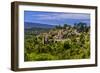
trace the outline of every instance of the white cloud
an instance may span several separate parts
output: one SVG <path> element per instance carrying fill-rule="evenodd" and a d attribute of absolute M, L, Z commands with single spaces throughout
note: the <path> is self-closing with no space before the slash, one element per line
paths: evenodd
<path fill-rule="evenodd" d="M 32 14 L 33 18 L 34 16 L 39 18 L 37 19 L 40 19 L 45 20 L 43 19 L 48 20 L 52 20 L 57 19 L 55 20 L 60 19 L 90 19 L 90 18 L 89 14 L 80 14 L 76 13 L 78 14 L 74 13 L 48 13 L 44 14 L 33 15 Z"/>

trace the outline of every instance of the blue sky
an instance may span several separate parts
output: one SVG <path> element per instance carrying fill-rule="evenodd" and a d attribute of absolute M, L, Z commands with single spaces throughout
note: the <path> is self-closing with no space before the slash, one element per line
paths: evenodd
<path fill-rule="evenodd" d="M 89 26 L 90 24 L 90 14 L 80 13 L 69 13 L 65 12 L 67 13 L 61 12 L 48 12 L 34 11 L 24 11 L 24 22 L 27 22 L 40 23 L 52 25 L 59 25 L 60 24 L 61 25 L 66 24 L 73 25 L 75 23 L 83 22 L 88 24 Z"/>

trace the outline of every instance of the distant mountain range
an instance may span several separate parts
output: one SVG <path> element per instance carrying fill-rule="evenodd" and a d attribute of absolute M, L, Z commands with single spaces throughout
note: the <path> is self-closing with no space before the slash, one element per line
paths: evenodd
<path fill-rule="evenodd" d="M 24 27 L 25 29 L 34 28 L 54 28 L 56 26 L 54 25 L 44 24 L 40 23 L 36 23 L 28 22 L 24 22 Z"/>

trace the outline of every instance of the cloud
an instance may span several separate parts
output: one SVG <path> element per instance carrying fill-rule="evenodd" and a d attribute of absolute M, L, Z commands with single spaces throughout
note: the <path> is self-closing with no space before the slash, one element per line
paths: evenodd
<path fill-rule="evenodd" d="M 57 13 L 59 12 L 55 13 L 56 12 L 52 13 L 53 12 L 49 13 L 51 12 L 47 13 L 43 13 L 35 15 L 33 13 L 32 17 L 36 17 L 36 19 L 47 20 L 54 20 L 67 19 L 90 19 L 90 15 L 89 14 L 75 13 Z"/>

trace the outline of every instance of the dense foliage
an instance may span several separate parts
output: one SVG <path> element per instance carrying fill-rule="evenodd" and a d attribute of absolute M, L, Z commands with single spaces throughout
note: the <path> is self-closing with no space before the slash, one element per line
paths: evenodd
<path fill-rule="evenodd" d="M 41 28 L 35 28 L 35 29 L 33 28 L 25 30 L 25 36 L 24 41 L 25 39 L 24 46 L 25 44 L 24 48 L 25 46 L 24 53 L 25 57 L 24 58 L 25 61 L 36 61 L 53 60 L 61 60 L 68 59 L 66 60 L 71 59 L 85 59 L 90 58 L 90 26 L 86 25 L 88 24 L 83 23 L 79 22 L 81 23 L 78 23 L 73 26 L 67 25 L 69 24 L 64 24 L 64 26 L 59 26 L 61 25 L 54 27 L 56 28 L 49 29 L 43 28 L 39 29 Z"/>

